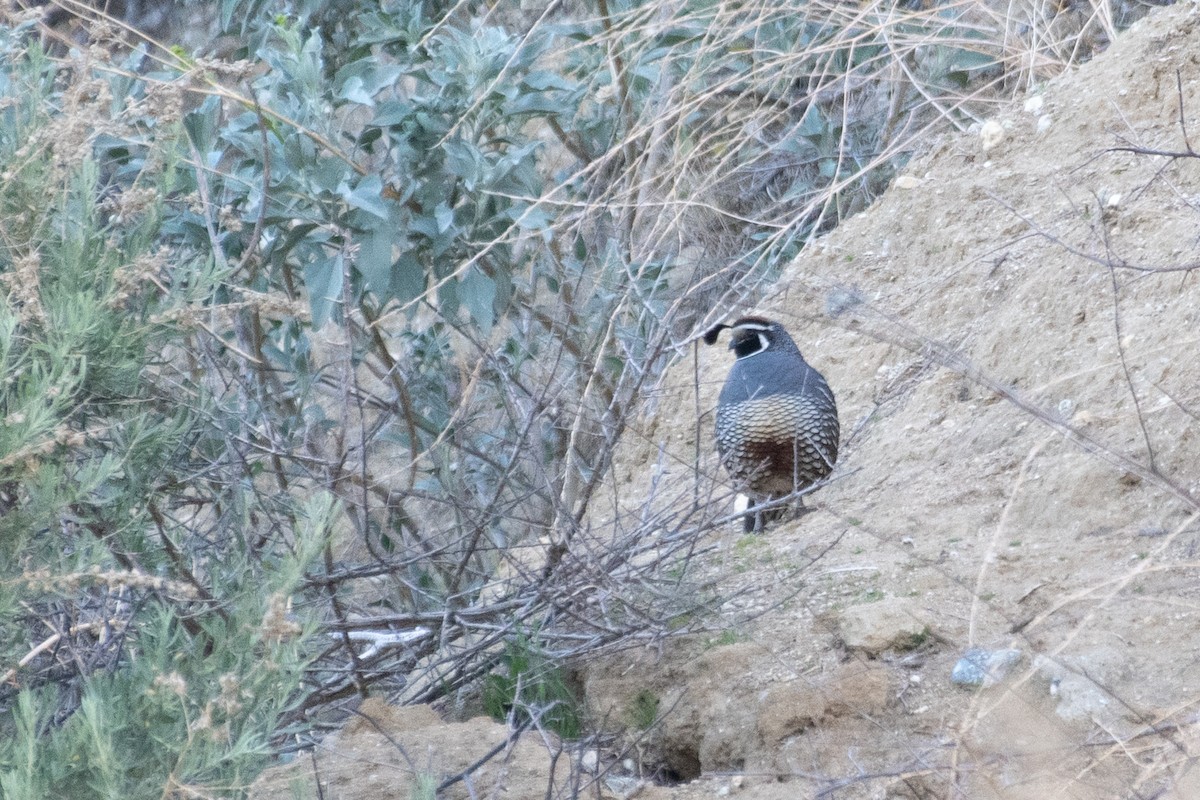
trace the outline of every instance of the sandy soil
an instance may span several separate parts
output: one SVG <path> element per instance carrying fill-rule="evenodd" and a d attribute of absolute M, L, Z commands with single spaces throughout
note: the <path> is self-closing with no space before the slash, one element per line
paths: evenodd
<path fill-rule="evenodd" d="M 997 117 L 1007 136 L 985 154 L 978 135 L 951 136 L 909 166 L 904 179 L 869 209 L 825 237 L 788 268 L 776 294 L 753 311 L 781 319 L 839 396 L 845 447 L 834 480 L 808 500 L 815 512 L 747 539 L 733 523 L 715 537 L 716 553 L 705 568 L 725 591 L 742 590 L 729 615 L 759 614 L 724 638 L 689 640 L 663 650 L 627 653 L 583 669 L 584 698 L 597 717 L 626 721 L 637 698 L 652 695 L 673 712 L 620 757 L 620 738 L 588 756 L 610 776 L 582 796 L 665 798 L 1105 798 L 1200 798 L 1200 359 L 1200 275 L 1177 268 L 1200 264 L 1200 160 L 1111 151 L 1114 146 L 1185 151 L 1180 106 L 1194 139 L 1200 139 L 1200 11 L 1190 2 L 1152 13 L 1089 65 L 1061 77 Z M 330 741 L 319 757 L 328 774 L 346 775 L 324 797 L 406 797 L 414 771 L 373 725 L 355 725 Z M 652 481 L 691 481 L 696 449 L 696 421 L 658 414 L 635 431 L 617 470 L 627 502 L 646 496 Z M 394 720 L 393 729 L 435 774 L 460 769 L 504 737 L 490 720 L 455 724 L 453 756 L 438 751 L 433 731 Z M 701 348 L 698 390 L 689 357 L 664 377 L 655 407 L 712 408 L 731 355 L 722 347 Z M 1021 661 L 998 685 L 976 691 L 951 684 L 950 670 L 969 646 L 1020 649 Z M 491 783 L 504 797 L 544 797 L 550 759 L 544 754 Z M 703 473 L 721 483 L 707 423 L 700 430 Z M 305 780 L 285 769 L 264 780 L 261 798 Z M 680 781 L 669 788 L 636 779 L 655 769 Z M 495 796 L 456 785 L 441 797 Z"/>

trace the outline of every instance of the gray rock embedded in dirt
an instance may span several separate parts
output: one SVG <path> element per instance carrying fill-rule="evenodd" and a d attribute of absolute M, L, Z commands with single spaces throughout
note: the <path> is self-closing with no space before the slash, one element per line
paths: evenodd
<path fill-rule="evenodd" d="M 1099 684 L 1085 674 L 1088 670 L 1087 657 L 1058 660 L 1040 656 L 1035 659 L 1034 664 L 1039 673 L 1049 680 L 1050 695 L 1058 700 L 1054 711 L 1060 718 L 1073 722 L 1089 722 L 1099 725 L 1116 737 L 1130 735 L 1138 729 L 1138 725 L 1130 721 L 1126 716 L 1129 710 L 1126 705 L 1115 698 Z M 1102 671 L 1102 666 L 1096 665 L 1094 669 Z"/>
<path fill-rule="evenodd" d="M 959 686 L 989 688 L 1003 681 L 1013 667 L 1023 659 L 1022 650 L 1012 648 L 993 650 L 975 647 L 968 649 L 955 665 L 951 675 L 951 681 Z"/>

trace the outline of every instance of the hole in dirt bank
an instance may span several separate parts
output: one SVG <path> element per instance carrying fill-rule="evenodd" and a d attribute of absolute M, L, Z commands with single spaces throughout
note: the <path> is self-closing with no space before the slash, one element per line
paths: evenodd
<path fill-rule="evenodd" d="M 701 764 L 697 751 L 689 748 L 675 748 L 663 753 L 663 761 L 658 764 L 651 764 L 649 772 L 653 775 L 656 782 L 661 785 L 670 786 L 689 782 L 701 777 Z"/>

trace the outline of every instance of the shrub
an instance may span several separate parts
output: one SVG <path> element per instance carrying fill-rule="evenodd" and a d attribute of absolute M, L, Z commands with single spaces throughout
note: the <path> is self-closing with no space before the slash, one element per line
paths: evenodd
<path fill-rule="evenodd" d="M 281 715 L 294 704 L 307 661 L 309 625 L 291 618 L 286 607 L 312 558 L 320 552 L 335 506 L 329 495 L 267 502 L 226 438 L 241 422 L 221 408 L 221 399 L 198 382 L 181 383 L 190 338 L 203 333 L 201 301 L 218 287 L 221 274 L 202 256 L 163 249 L 163 221 L 172 202 L 173 166 L 182 142 L 178 119 L 145 116 L 146 95 L 139 95 L 93 51 L 60 63 L 10 30 L 4 43 L 0 91 L 0 278 L 8 301 L 0 306 L 0 414 L 0 670 L 0 797 L 151 796 L 243 788 L 271 754 Z"/>

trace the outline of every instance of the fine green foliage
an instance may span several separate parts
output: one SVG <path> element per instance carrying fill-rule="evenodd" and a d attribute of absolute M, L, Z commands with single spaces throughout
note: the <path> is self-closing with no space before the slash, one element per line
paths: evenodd
<path fill-rule="evenodd" d="M 642 689 L 633 697 L 627 710 L 628 723 L 636 730 L 643 731 L 650 729 L 658 720 L 660 705 L 660 697 L 649 689 Z"/>
<path fill-rule="evenodd" d="M 6 302 L 0 305 L 0 417 L 0 720 L 0 798 L 149 797 L 240 793 L 270 756 L 281 716 L 295 703 L 308 657 L 304 643 L 312 628 L 289 616 L 287 604 L 325 538 L 335 506 L 328 494 L 268 508 L 243 471 L 227 459 L 226 431 L 237 424 L 223 416 L 218 399 L 198 384 L 181 387 L 176 370 L 191 331 L 181 324 L 218 285 L 219 273 L 203 258 L 164 251 L 162 226 L 180 144 L 178 121 L 146 117 L 131 84 L 81 57 L 68 67 L 14 36 L 5 39 L 0 77 L 0 281 Z"/>
<path fill-rule="evenodd" d="M 581 722 L 577 709 L 578 701 L 568 687 L 563 669 L 537 648 L 535 640 L 523 635 L 519 635 L 506 644 L 497 668 L 488 675 L 483 684 L 483 706 L 485 711 L 496 720 L 503 721 L 511 718 L 518 722 L 532 721 L 566 739 L 577 738 L 581 732 Z"/>

